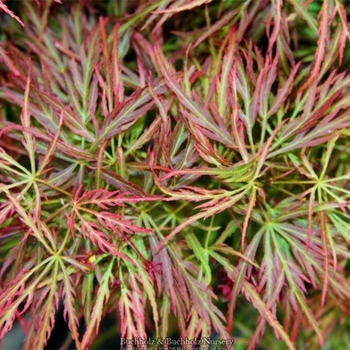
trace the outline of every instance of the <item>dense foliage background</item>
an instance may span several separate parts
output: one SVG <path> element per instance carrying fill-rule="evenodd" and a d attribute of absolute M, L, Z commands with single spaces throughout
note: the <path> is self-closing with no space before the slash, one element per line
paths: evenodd
<path fill-rule="evenodd" d="M 119 348 L 119 338 L 210 337 L 235 340 L 235 349 L 341 349 L 350 345 L 350 250 L 350 94 L 349 8 L 340 0 L 309 1 L 295 0 L 182 0 L 38 1 L 0 1 L 0 268 L 0 338 L 4 338 L 15 322 L 23 328 L 25 349 L 53 347 L 51 334 L 60 311 L 69 328 L 59 346 L 81 349 L 106 347 L 108 337 Z"/>

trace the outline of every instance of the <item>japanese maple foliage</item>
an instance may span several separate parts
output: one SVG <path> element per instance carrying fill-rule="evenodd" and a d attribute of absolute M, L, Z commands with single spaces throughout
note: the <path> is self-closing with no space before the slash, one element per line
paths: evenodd
<path fill-rule="evenodd" d="M 342 0 L 307 1 L 291 0 L 237 1 L 179 0 L 105 1 L 61 1 L 1 1 L 0 93 L 0 339 L 19 321 L 25 335 L 23 349 L 44 349 L 50 337 L 61 303 L 69 332 L 62 348 L 96 348 L 109 333 L 125 338 L 212 337 L 235 340 L 235 349 L 276 348 L 326 348 L 350 343 L 350 277 L 349 273 L 350 243 L 350 76 L 346 69 L 350 63 L 348 11 Z M 105 335 L 100 325 L 107 315 L 115 322 Z"/>

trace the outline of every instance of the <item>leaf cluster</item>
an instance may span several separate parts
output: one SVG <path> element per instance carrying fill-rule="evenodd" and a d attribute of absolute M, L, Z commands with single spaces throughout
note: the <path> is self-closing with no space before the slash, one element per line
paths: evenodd
<path fill-rule="evenodd" d="M 0 339 L 10 330 L 17 319 L 26 333 L 24 348 L 44 349 L 54 326 L 56 313 L 62 301 L 69 332 L 65 345 L 73 340 L 77 349 L 89 349 L 100 335 L 100 321 L 107 315 L 113 315 L 115 331 L 125 338 L 167 338 L 170 334 L 188 338 L 217 336 L 223 339 L 235 338 L 237 349 L 282 346 L 291 349 L 346 344 L 349 340 L 335 332 L 339 327 L 349 330 L 350 194 L 350 94 L 350 76 L 345 69 L 349 62 L 349 28 L 345 6 L 340 0 L 306 3 L 297 0 L 237 1 L 143 0 L 139 1 L 83 1 L 0 3 L 7 24 L 0 29 L 0 291 Z"/>

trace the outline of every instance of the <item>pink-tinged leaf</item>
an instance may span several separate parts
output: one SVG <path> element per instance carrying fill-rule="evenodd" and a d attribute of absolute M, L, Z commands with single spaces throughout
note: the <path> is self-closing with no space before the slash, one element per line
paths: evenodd
<path fill-rule="evenodd" d="M 232 29 L 229 33 L 227 43 L 227 52 L 223 59 L 220 80 L 217 84 L 218 96 L 218 110 L 220 117 L 224 119 L 228 113 L 227 109 L 228 103 L 227 93 L 230 89 L 229 87 L 230 73 L 233 67 L 234 72 L 233 74 L 235 79 L 236 73 L 236 67 L 233 62 L 234 62 L 234 56 L 236 49 L 237 44 L 235 34 Z"/>
<path fill-rule="evenodd" d="M 77 204 L 82 205 L 96 205 L 103 209 L 107 209 L 112 206 L 122 206 L 126 203 L 136 203 L 140 201 L 155 201 L 163 198 L 159 196 L 147 196 L 149 197 L 141 196 L 132 196 L 129 194 L 118 191 L 110 191 L 103 189 L 85 190 L 87 191 L 82 192 L 83 187 L 81 186 L 73 193 L 73 198 Z"/>
<path fill-rule="evenodd" d="M 96 188 L 101 188 L 102 175 L 102 171 L 104 156 L 106 148 L 109 143 L 107 139 L 102 145 L 98 151 L 96 165 L 95 185 Z"/>
<path fill-rule="evenodd" d="M 196 187 L 186 186 L 178 191 L 173 191 L 162 185 L 159 179 L 155 173 L 152 165 L 151 167 L 152 171 L 154 180 L 157 185 L 162 192 L 170 196 L 171 197 L 162 200 L 189 200 L 194 202 L 209 199 L 217 198 L 217 195 L 220 194 L 220 198 L 224 197 L 228 197 L 232 194 L 224 190 L 207 190 L 202 188 Z M 182 171 L 174 171 L 174 173 L 179 173 Z M 187 174 L 187 170 L 186 172 L 183 174 Z"/>
<path fill-rule="evenodd" d="M 64 120 L 66 124 L 70 129 L 70 130 L 79 135 L 85 138 L 90 142 L 94 140 L 93 136 L 80 119 L 78 119 L 74 112 L 68 107 L 63 105 L 61 101 L 59 101 L 56 97 L 48 95 L 47 93 L 37 90 L 37 93 L 53 108 L 59 113 L 63 112 L 65 116 Z"/>
<path fill-rule="evenodd" d="M 11 312 L 7 312 L 6 318 L 3 323 L 1 319 L 0 320 L 0 336 L 2 340 L 8 332 L 11 331 L 16 320 L 16 311 L 14 310 L 10 313 Z"/>
<path fill-rule="evenodd" d="M 239 109 L 240 109 L 237 96 L 236 80 L 237 78 L 237 66 L 238 65 L 234 64 L 230 76 L 230 81 L 232 88 L 233 98 L 233 102 L 231 120 L 231 132 L 234 138 L 234 140 L 237 145 L 242 158 L 245 163 L 248 163 L 249 159 L 249 155 L 246 147 L 245 140 L 245 126 L 243 122 L 239 117 Z"/>
<path fill-rule="evenodd" d="M 170 233 L 167 237 L 160 242 L 156 250 L 159 251 L 172 239 L 180 232 L 186 227 L 201 219 L 209 217 L 219 213 L 230 207 L 236 203 L 245 196 L 248 191 L 248 188 L 242 188 L 241 192 L 228 198 L 223 198 L 219 203 L 215 203 L 208 208 L 203 208 L 204 210 L 190 217 L 186 220 L 180 224 L 174 229 Z"/>
<path fill-rule="evenodd" d="M 115 258 L 112 258 L 105 272 L 102 277 L 97 293 L 97 298 L 94 305 L 92 313 L 81 343 L 81 348 L 85 349 L 89 348 L 94 337 L 98 332 L 102 316 L 104 312 L 104 306 L 108 301 L 110 297 L 110 285 L 114 278 L 113 270 L 115 263 Z"/>
<path fill-rule="evenodd" d="M 218 21 L 205 30 L 203 33 L 197 40 L 193 45 L 193 48 L 196 48 L 198 45 L 209 37 L 211 37 L 215 32 L 220 30 L 224 27 L 236 16 L 240 9 L 238 6 L 237 9 L 232 9 L 218 19 Z M 189 33 L 185 33 L 186 36 Z"/>
<path fill-rule="evenodd" d="M 113 186 L 119 190 L 125 193 L 131 193 L 136 196 L 144 197 L 148 196 L 147 195 L 141 187 L 134 183 L 125 179 L 116 173 L 108 170 L 104 170 L 102 174 L 103 179 L 109 184 Z"/>
<path fill-rule="evenodd" d="M 82 236 L 86 239 L 87 239 L 91 240 L 92 244 L 96 246 L 104 252 L 109 252 L 114 255 L 115 252 L 117 252 L 117 248 L 114 244 L 110 242 L 109 238 L 102 230 L 99 225 L 93 222 L 88 221 L 84 220 L 82 216 L 78 213 L 79 220 L 83 220 L 81 224 L 81 230 Z"/>
<path fill-rule="evenodd" d="M 92 149 L 96 149 L 103 141 L 121 133 L 126 130 L 147 112 L 151 108 L 154 103 L 151 99 L 150 93 L 145 89 L 139 89 L 130 96 L 128 100 L 124 101 L 122 109 L 119 106 L 111 111 L 107 116 L 104 121 L 99 134 L 97 138 L 93 144 Z M 164 89 L 163 84 L 159 84 L 158 86 L 154 86 L 154 91 L 157 93 L 161 93 Z"/>
<path fill-rule="evenodd" d="M 131 221 L 123 219 L 123 217 L 106 211 L 104 211 L 95 214 L 100 224 L 105 228 L 121 236 L 123 232 L 130 234 L 139 233 L 152 233 L 152 230 L 139 227 L 140 226 L 133 225 Z"/>
<path fill-rule="evenodd" d="M 264 243 L 264 259 L 261 267 L 260 276 L 260 281 L 258 286 L 257 291 L 263 291 L 265 287 L 266 293 L 265 291 L 264 300 L 269 308 L 275 309 L 276 304 L 280 301 L 280 295 L 282 291 L 285 286 L 285 275 L 282 266 L 282 262 L 277 253 L 275 252 L 271 243 L 271 239 L 270 232 L 267 232 Z"/>
<path fill-rule="evenodd" d="M 206 130 L 197 124 L 192 124 L 189 119 L 186 118 L 186 113 L 180 116 L 182 121 L 184 125 L 191 137 L 195 142 L 193 142 L 193 146 L 197 151 L 199 156 L 208 163 L 216 165 L 216 166 L 221 165 L 227 165 L 229 164 L 225 158 L 217 152 L 215 151 L 211 141 L 205 134 L 209 134 Z"/>
<path fill-rule="evenodd" d="M 23 270 L 18 274 L 16 274 L 12 280 L 5 284 L 6 288 L 2 288 L 0 292 L 0 338 L 3 339 L 4 335 L 11 330 L 16 317 L 27 312 L 33 302 L 34 296 L 34 290 L 38 282 L 38 281 L 47 271 L 46 269 L 40 277 L 36 280 L 31 279 L 35 273 L 39 272 L 40 267 L 29 270 Z"/>
<path fill-rule="evenodd" d="M 0 207 L 0 225 L 13 215 L 15 208 L 13 203 L 6 201 L 6 202 L 1 204 Z M 1 186 L 0 188 L 0 193 L 2 193 Z"/>
<path fill-rule="evenodd" d="M 247 182 L 251 181 L 255 179 L 256 165 L 256 161 L 252 161 L 251 163 L 247 163 L 239 162 L 233 165 L 227 167 L 207 168 L 208 167 L 177 170 L 170 171 L 168 174 L 164 175 L 161 180 L 165 180 L 174 176 L 179 175 L 196 175 L 200 176 L 207 175 L 214 176 L 228 183 L 233 182 Z M 221 193 L 221 192 L 209 191 L 206 193 Z M 164 188 L 164 191 L 170 193 L 169 190 Z M 162 183 L 158 185 L 163 189 Z M 157 181 L 156 177 L 154 181 Z"/>
<path fill-rule="evenodd" d="M 75 268 L 74 271 L 78 270 L 82 272 L 87 273 L 92 272 L 94 269 L 94 265 L 90 262 L 89 257 L 90 257 L 89 255 L 86 261 L 86 255 L 82 255 L 84 256 L 64 256 L 63 255 L 62 260 L 67 263 L 67 265 L 71 266 Z M 74 287 L 73 284 L 74 286 L 73 280 L 71 281 L 72 285 L 72 289 Z M 72 292 L 76 293 L 75 292 L 74 289 Z"/>
<path fill-rule="evenodd" d="M 61 42 L 56 41 L 55 44 L 55 48 L 56 48 L 67 56 L 71 59 L 73 59 L 79 62 L 81 61 L 80 55 L 74 52 L 75 51 L 70 50 L 60 43 Z"/>
<path fill-rule="evenodd" d="M 335 3 L 340 19 L 341 23 L 341 33 L 339 41 L 340 41 L 338 52 L 339 56 L 339 63 L 341 64 L 343 59 L 344 51 L 346 43 L 346 39 L 350 40 L 350 35 L 348 27 L 347 15 L 345 6 L 340 1 L 336 0 Z"/>
<path fill-rule="evenodd" d="M 284 270 L 286 277 L 286 279 L 291 288 L 291 291 L 289 296 L 289 300 L 295 311 L 301 310 L 314 330 L 318 337 L 322 346 L 324 340 L 321 329 L 317 323 L 316 317 L 312 312 L 307 304 L 305 297 L 306 288 L 305 287 L 305 282 L 310 284 L 310 280 L 303 274 L 298 265 L 298 263 L 288 258 L 287 256 L 280 254 L 284 262 L 285 267 Z M 309 256 L 308 259 L 312 258 L 315 260 L 314 254 L 310 255 L 310 252 L 305 250 L 303 247 L 300 247 L 300 241 L 295 243 L 289 240 L 289 244 L 299 251 L 301 254 Z M 279 242 L 274 235 L 274 243 L 276 247 L 280 252 L 283 249 Z M 283 232 L 287 225 L 283 225 L 283 230 L 279 232 L 286 238 L 288 237 L 288 232 Z M 307 240 L 307 229 L 304 229 L 305 233 L 304 241 Z M 291 232 L 295 232 L 295 228 Z M 322 270 L 322 275 L 324 272 Z"/>
<path fill-rule="evenodd" d="M 334 244 L 331 232 L 329 231 L 328 222 L 328 217 L 325 211 L 321 211 L 318 216 L 318 221 L 320 226 L 322 243 L 325 256 L 324 259 L 324 270 L 322 292 L 321 303 L 322 307 L 325 303 L 325 301 L 327 296 L 329 283 L 329 265 L 330 267 L 329 259 L 328 246 L 330 245 L 334 253 Z"/>
<path fill-rule="evenodd" d="M 233 322 L 234 312 L 238 296 L 242 289 L 244 284 L 248 268 L 251 265 L 245 260 L 241 259 L 238 264 L 237 268 L 229 274 L 229 278 L 234 282 L 234 286 L 232 292 L 231 298 L 228 306 L 227 317 L 227 329 L 231 330 L 233 326 Z M 252 261 L 254 261 L 256 253 L 260 243 L 260 241 L 265 233 L 266 230 L 260 229 L 254 236 L 247 247 L 244 253 L 245 256 Z"/>
<path fill-rule="evenodd" d="M 61 171 L 59 168 L 55 169 L 56 171 L 50 173 L 50 175 L 48 179 L 50 183 L 51 186 L 55 187 L 59 187 L 65 190 L 70 187 L 73 186 L 75 179 L 73 175 L 75 174 L 75 170 L 78 165 L 77 163 L 74 163 Z"/>
<path fill-rule="evenodd" d="M 87 151 L 72 145 L 67 144 L 61 140 L 57 140 L 57 149 L 61 152 L 67 155 L 71 161 L 72 157 L 81 160 L 83 159 L 89 162 L 94 161 L 95 159 L 94 155 Z M 44 141 L 48 143 L 52 143 L 53 136 L 49 133 L 40 131 L 41 130 L 31 127 L 32 128 L 27 128 L 23 126 L 10 123 L 8 123 L 4 128 L 0 129 L 0 137 L 3 132 L 10 130 L 17 130 L 22 132 L 26 132 L 32 134 L 36 138 Z M 47 151 L 47 148 L 45 148 L 45 151 L 41 152 L 45 155 Z M 59 159 L 59 154 L 56 154 Z M 38 143 L 37 146 L 39 148 Z"/>
<path fill-rule="evenodd" d="M 28 108 L 29 102 L 29 95 L 31 84 L 31 78 L 32 64 L 30 58 L 28 61 L 28 73 L 26 85 L 23 105 L 23 109 L 21 115 L 21 121 L 23 126 L 27 128 L 31 128 L 31 120 Z M 33 175 L 36 171 L 36 165 L 35 158 L 36 144 L 35 140 L 31 134 L 24 133 L 24 145 L 28 153 L 31 165 L 31 171 Z"/>
<path fill-rule="evenodd" d="M 177 263 L 184 282 L 193 303 L 193 306 L 198 314 L 200 321 L 205 322 L 210 328 L 211 324 L 217 332 L 221 334 L 223 338 L 229 336 L 223 326 L 223 321 L 225 321 L 225 318 L 221 311 L 212 303 L 212 299 L 216 299 L 217 297 L 210 288 L 203 283 L 194 278 L 193 275 L 198 273 L 191 264 L 178 260 L 177 259 Z"/>
<path fill-rule="evenodd" d="M 33 346 L 38 349 L 43 349 L 46 345 L 55 323 L 55 317 L 59 302 L 59 294 L 57 290 L 56 280 L 57 276 L 57 263 L 56 263 L 53 270 L 52 275 L 52 281 L 50 286 L 46 287 L 48 295 L 45 297 L 46 301 L 41 307 L 40 317 L 37 330 L 38 329 L 34 342 Z M 46 293 L 44 290 L 41 294 L 43 298 Z"/>
<path fill-rule="evenodd" d="M 171 105 L 170 103 L 160 96 L 157 95 L 154 91 L 152 87 L 152 85 L 149 81 L 148 86 L 149 90 L 151 95 L 155 102 L 155 103 L 159 110 L 162 121 L 164 122 L 166 121 L 168 117 L 168 113 L 170 109 Z"/>
<path fill-rule="evenodd" d="M 71 98 L 73 94 L 74 93 L 78 92 L 79 95 L 84 98 L 83 84 L 82 77 L 80 70 L 81 67 L 79 67 L 76 60 L 75 59 L 71 59 L 68 63 L 69 71 L 70 69 L 70 74 L 65 77 L 65 80 L 67 81 L 66 85 L 69 87 L 71 94 Z M 77 102 L 77 106 L 81 103 Z M 73 88 L 74 85 L 74 90 Z"/>
<path fill-rule="evenodd" d="M 74 288 L 73 282 L 73 278 L 69 275 L 67 269 L 62 260 L 60 260 L 60 265 L 63 276 L 63 291 L 64 313 L 65 321 L 67 322 L 73 338 L 78 349 L 80 348 L 79 332 L 78 328 L 79 322 L 75 306 L 76 294 Z"/>
<path fill-rule="evenodd" d="M 268 112 L 268 115 L 271 116 L 276 113 L 277 113 L 280 108 L 282 107 L 285 102 L 286 99 L 290 94 L 292 90 L 294 81 L 295 80 L 295 76 L 301 64 L 300 60 L 293 68 L 286 82 L 283 83 L 282 87 L 279 87 L 278 91 Z"/>
<path fill-rule="evenodd" d="M 286 122 L 286 120 L 284 120 L 276 127 L 268 139 L 260 148 L 259 152 L 257 156 L 257 161 L 256 170 L 254 178 L 258 178 L 261 174 L 261 170 L 263 166 L 264 165 L 269 153 L 270 147 L 275 138 L 278 131 Z"/>
<path fill-rule="evenodd" d="M 215 296 L 207 286 L 193 278 L 188 274 L 186 279 L 187 287 L 189 291 L 193 305 L 201 319 L 207 324 L 210 325 L 214 315 L 223 321 L 225 320 L 225 318 L 221 311 L 213 304 L 211 299 Z"/>
<path fill-rule="evenodd" d="M 310 115 L 306 115 L 303 118 L 303 123 L 301 127 L 297 129 L 296 133 L 300 133 L 309 129 L 314 126 L 334 103 L 335 100 L 341 95 L 341 91 L 338 91 L 335 93 L 330 97 L 315 111 Z"/>
<path fill-rule="evenodd" d="M 226 268 L 228 265 L 227 261 L 224 257 L 220 258 L 221 254 L 225 254 L 233 256 L 238 257 L 243 260 L 255 267 L 255 268 L 260 269 L 259 265 L 257 265 L 254 261 L 250 259 L 242 253 L 238 252 L 240 251 L 235 251 L 233 248 L 222 243 L 215 243 L 208 252 L 215 259 L 219 262 L 221 263 L 226 262 L 226 263 L 222 265 Z M 215 252 L 219 252 L 220 254 L 215 253 Z"/>
<path fill-rule="evenodd" d="M 334 118 L 336 114 L 331 113 L 322 119 L 317 126 L 307 133 L 303 132 L 304 133 L 299 134 L 291 141 L 285 145 L 274 151 L 269 153 L 268 157 L 269 159 L 279 154 L 283 154 L 295 149 L 300 149 L 304 147 L 310 147 L 318 145 L 329 141 L 335 136 L 337 131 L 344 129 L 350 126 L 350 121 L 349 114 L 350 110 L 347 110 L 336 118 Z M 292 135 L 293 132 L 290 129 L 289 131 Z M 282 134 L 285 129 L 283 129 Z"/>
<path fill-rule="evenodd" d="M 110 113 L 113 109 L 113 86 L 112 79 L 113 79 L 111 66 L 110 49 L 107 42 L 107 34 L 106 30 L 107 18 L 100 17 L 99 21 L 100 39 L 100 44 L 102 49 L 103 57 L 103 62 L 105 77 L 105 86 L 106 90 L 105 90 L 107 101 L 107 109 Z"/>
<path fill-rule="evenodd" d="M 3 48 L 3 44 L 1 42 L 0 44 L 0 57 L 7 67 L 11 73 L 15 75 L 16 76 L 20 76 L 21 74 L 21 72 L 17 69 L 16 65 Z"/>
<path fill-rule="evenodd" d="M 276 318 L 269 309 L 266 304 L 262 301 L 260 297 L 256 292 L 254 287 L 250 283 L 244 282 L 243 292 L 247 298 L 254 306 L 258 310 L 260 314 L 270 325 L 274 329 L 276 336 L 282 338 L 289 350 L 296 350 L 296 349 L 290 338 Z"/>
<path fill-rule="evenodd" d="M 266 320 L 260 316 L 257 322 L 257 324 L 254 331 L 252 336 L 250 336 L 249 342 L 246 348 L 248 349 L 246 350 L 253 350 L 257 347 L 262 334 L 266 333 L 265 332 L 266 326 Z"/>
<path fill-rule="evenodd" d="M 171 7 L 167 9 L 163 10 L 157 10 L 151 12 L 155 14 L 172 13 L 177 13 L 183 11 L 192 9 L 192 8 L 200 6 L 204 4 L 208 4 L 213 1 L 211 0 L 192 0 L 188 1 L 189 0 L 185 1 L 187 2 L 186 4 L 182 5 L 183 1 L 178 1 L 171 5 Z"/>
<path fill-rule="evenodd" d="M 53 157 L 57 147 L 57 143 L 60 135 L 63 122 L 63 113 L 61 113 L 60 119 L 58 125 L 57 131 L 54 137 L 50 146 L 45 154 L 44 158 L 40 161 L 40 166 L 37 172 L 37 176 L 39 175 L 47 169 L 48 165 Z"/>
<path fill-rule="evenodd" d="M 102 116 L 105 118 L 108 114 L 109 113 L 108 110 L 107 95 L 106 90 L 106 84 L 99 70 L 99 66 L 97 65 L 95 65 L 95 77 L 93 78 L 97 79 L 98 83 L 102 90 L 101 105 Z"/>
<path fill-rule="evenodd" d="M 250 110 L 250 117 L 251 125 L 254 125 L 258 114 L 263 117 L 267 115 L 268 110 L 268 106 L 269 96 L 271 91 L 272 85 L 276 80 L 278 60 L 279 60 L 277 54 L 273 61 L 270 63 L 271 58 L 268 55 L 265 60 L 265 64 L 258 77 L 258 78 Z"/>
<path fill-rule="evenodd" d="M 144 293 L 146 294 L 151 306 L 153 319 L 154 323 L 154 326 L 156 334 L 159 334 L 159 315 L 156 297 L 156 294 L 153 286 L 151 274 L 150 272 L 145 270 L 142 266 L 138 266 L 139 279 L 141 284 L 142 284 Z"/>
<path fill-rule="evenodd" d="M 316 319 L 315 315 L 312 312 L 306 302 L 304 295 L 300 293 L 301 292 L 297 290 L 294 294 L 294 299 L 295 297 L 296 302 L 298 302 L 303 313 L 314 330 L 318 337 L 320 345 L 322 346 L 324 342 L 324 337 Z"/>
<path fill-rule="evenodd" d="M 189 309 L 191 304 L 189 295 L 188 290 L 186 287 L 184 272 L 182 268 L 180 260 L 178 256 L 175 260 L 177 264 L 173 264 L 173 268 L 172 268 L 175 281 L 176 291 L 176 313 L 180 311 L 182 312 L 182 315 L 186 315 L 186 309 L 188 310 Z M 179 308 L 178 303 L 181 307 Z M 180 304 L 179 300 L 181 300 Z"/>
<path fill-rule="evenodd" d="M 194 123 L 204 128 L 209 137 L 220 142 L 221 142 L 230 147 L 235 147 L 235 143 L 231 136 L 225 128 L 220 128 L 214 121 L 208 110 L 207 110 L 193 91 L 193 96 L 188 95 L 181 87 L 178 83 L 175 78 L 170 72 L 168 68 L 169 64 L 163 56 L 160 49 L 159 45 L 155 45 L 155 54 L 157 65 L 164 77 L 167 85 L 175 94 L 181 103 L 189 112 L 182 110 L 183 113 Z"/>
<path fill-rule="evenodd" d="M 142 340 L 147 338 L 145 326 L 145 302 L 144 295 L 141 290 L 133 273 L 125 277 L 121 277 L 122 285 L 121 291 L 121 295 L 119 301 L 119 309 L 121 320 L 121 337 L 128 339 L 133 339 L 136 337 L 140 337 Z"/>
<path fill-rule="evenodd" d="M 207 138 L 221 142 L 225 144 L 228 142 L 225 139 L 226 136 L 232 140 L 231 147 L 233 147 L 233 140 L 231 136 L 226 135 L 222 138 L 222 130 L 224 130 L 225 135 L 227 131 L 225 129 L 221 129 L 214 121 L 208 111 L 204 112 L 204 110 L 201 112 L 205 113 L 205 119 L 201 120 L 196 117 L 191 113 L 181 107 L 180 106 L 180 111 L 182 116 L 189 122 L 193 123 L 193 127 L 190 131 L 195 135 L 197 140 L 201 138 L 201 134 L 204 134 Z M 200 116 L 200 113 L 196 114 Z M 210 120 L 208 123 L 208 119 Z"/>
<path fill-rule="evenodd" d="M 44 107 L 45 104 L 41 100 L 39 95 L 39 105 L 31 101 L 28 106 L 29 113 L 39 122 L 39 124 L 49 131 L 54 134 L 57 129 L 57 123 L 56 119 L 51 112 L 47 106 Z M 4 94 L 4 98 L 8 101 L 23 108 L 23 95 L 15 92 L 4 87 L 2 90 Z M 41 107 L 45 110 L 43 112 Z"/>
<path fill-rule="evenodd" d="M 144 132 L 128 146 L 128 148 L 125 152 L 125 156 L 142 147 L 143 146 L 148 142 L 153 139 L 155 135 L 161 126 L 162 120 L 160 116 L 157 116 L 148 128 L 144 130 Z"/>
<path fill-rule="evenodd" d="M 70 228 L 74 236 L 74 229 L 79 230 L 84 238 L 90 240 L 93 245 L 97 246 L 100 250 L 104 252 L 108 252 L 114 256 L 117 256 L 126 261 L 134 265 L 134 262 L 123 253 L 118 250 L 117 247 L 110 239 L 102 230 L 98 224 L 94 222 L 85 220 L 83 216 L 76 210 L 73 211 L 76 213 L 72 213 L 71 217 L 71 221 Z M 73 219 L 75 214 L 79 219 L 81 223 L 79 228 Z"/>
<path fill-rule="evenodd" d="M 124 88 L 121 71 L 121 67 L 119 63 L 120 62 L 118 48 L 119 50 L 119 43 L 118 38 L 119 40 L 118 32 L 120 27 L 118 23 L 114 27 L 112 35 L 113 35 L 112 61 L 112 81 L 114 100 L 114 107 L 115 107 L 120 103 L 123 101 L 124 93 Z"/>
<path fill-rule="evenodd" d="M 10 202 L 11 201 L 19 216 L 19 219 L 28 227 L 29 231 L 45 248 L 49 253 L 53 253 L 53 249 L 55 249 L 55 243 L 53 239 L 52 235 L 50 231 L 44 223 L 38 217 L 31 213 L 27 212 L 27 210 L 21 205 L 20 200 L 20 195 L 16 194 L 14 197 L 5 187 L 0 185 L 0 190 L 6 193 L 7 196 Z"/>
<path fill-rule="evenodd" d="M 161 292 L 160 288 L 164 288 L 168 296 L 169 296 L 172 310 L 176 313 L 176 296 L 177 290 L 174 288 L 176 287 L 172 270 L 172 263 L 168 251 L 165 249 L 161 250 L 157 255 L 156 251 L 156 247 L 158 242 L 155 238 L 151 236 L 150 239 L 152 243 L 151 247 L 154 258 L 155 263 L 159 262 L 161 267 L 161 273 L 164 281 L 159 287 L 159 292 Z"/>
<path fill-rule="evenodd" d="M 311 71 L 307 80 L 299 90 L 301 92 L 306 90 L 313 82 L 318 80 L 322 62 L 324 58 L 326 49 L 326 45 L 329 39 L 329 27 L 331 18 L 329 16 L 329 0 L 324 0 L 319 15 L 319 20 L 318 39 L 316 52 L 312 70 Z"/>
<path fill-rule="evenodd" d="M 7 13 L 9 15 L 13 18 L 24 27 L 25 27 L 24 23 L 22 22 L 20 18 L 13 13 L 3 2 L 4 1 L 0 0 L 0 9 Z"/>
<path fill-rule="evenodd" d="M 97 110 L 98 92 L 98 83 L 97 78 L 95 75 L 90 83 L 89 89 L 89 93 L 87 98 L 86 105 L 89 115 L 93 123 L 96 135 L 97 134 L 101 131 L 100 130 L 99 123 L 96 117 L 95 113 L 97 113 L 96 108 Z"/>
<path fill-rule="evenodd" d="M 271 12 L 272 12 L 274 16 L 273 17 L 274 26 L 273 31 L 269 37 L 269 41 L 268 52 L 272 52 L 273 46 L 276 42 L 279 34 L 281 31 L 281 9 L 283 4 L 282 0 L 275 0 L 273 1 L 272 2 L 272 7 Z"/>

